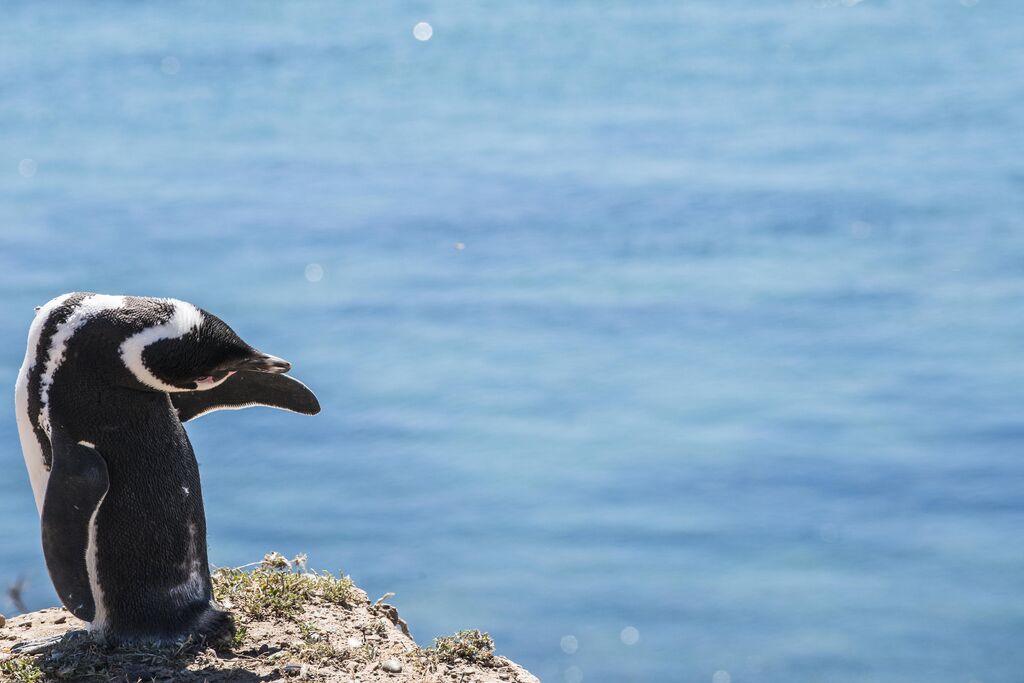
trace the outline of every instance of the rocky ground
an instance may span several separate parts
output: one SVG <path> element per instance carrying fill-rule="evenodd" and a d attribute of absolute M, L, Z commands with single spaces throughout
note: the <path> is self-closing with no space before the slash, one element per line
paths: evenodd
<path fill-rule="evenodd" d="M 64 609 L 52 608 L 8 619 L 0 628 L 0 681 L 16 683 L 59 681 L 186 682 L 207 683 L 295 680 L 356 683 L 430 681 L 440 683 L 539 683 L 536 677 L 512 662 L 495 654 L 491 637 L 478 631 L 464 631 L 435 641 L 431 647 L 419 647 L 410 636 L 406 624 L 385 598 L 373 602 L 347 578 L 306 571 L 304 557 L 290 560 L 273 553 L 252 567 L 218 570 L 214 576 L 216 598 L 235 614 L 238 631 L 233 641 L 212 646 L 186 643 L 108 648 L 78 631 L 85 626 Z M 53 637 L 62 637 L 56 644 L 40 645 L 24 650 L 25 644 Z"/>

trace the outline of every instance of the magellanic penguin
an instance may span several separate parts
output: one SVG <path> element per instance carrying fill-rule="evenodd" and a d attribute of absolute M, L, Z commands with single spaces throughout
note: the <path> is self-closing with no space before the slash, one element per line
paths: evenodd
<path fill-rule="evenodd" d="M 39 308 L 30 329 L 26 356 L 16 384 L 16 405 L 19 434 L 41 520 L 43 550 L 49 573 L 62 603 L 106 642 L 177 640 L 188 636 L 213 642 L 234 633 L 231 617 L 214 602 L 208 565 L 205 518 L 197 462 L 182 423 L 214 410 L 266 405 L 309 415 L 319 412 L 318 400 L 305 385 L 285 375 L 291 364 L 253 349 L 219 318 L 188 303 L 172 299 L 73 293 L 55 298 Z"/>

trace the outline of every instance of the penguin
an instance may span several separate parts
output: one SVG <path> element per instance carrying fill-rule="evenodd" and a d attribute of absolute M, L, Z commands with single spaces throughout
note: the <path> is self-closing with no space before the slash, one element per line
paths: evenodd
<path fill-rule="evenodd" d="M 61 601 L 100 640 L 114 645 L 128 642 L 219 641 L 235 633 L 231 616 L 214 602 L 207 555 L 206 526 L 198 465 L 183 423 L 212 411 L 262 405 L 308 415 L 319 413 L 318 399 L 305 385 L 285 374 L 291 367 L 287 361 L 255 350 L 218 317 L 187 302 L 171 299 L 75 292 L 60 296 L 39 307 L 30 328 L 25 358 L 16 383 L 16 407 L 19 435 L 41 523 L 42 546 L 48 572 Z"/>

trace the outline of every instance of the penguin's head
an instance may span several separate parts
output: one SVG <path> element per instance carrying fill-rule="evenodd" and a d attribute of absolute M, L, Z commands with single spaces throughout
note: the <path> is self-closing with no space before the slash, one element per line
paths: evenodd
<path fill-rule="evenodd" d="M 149 389 L 167 392 L 206 390 L 217 386 L 234 373 L 242 370 L 280 374 L 288 371 L 292 365 L 283 359 L 260 352 L 244 341 L 225 323 L 215 315 L 184 302 L 175 300 L 165 300 L 171 309 L 170 316 L 159 324 L 150 326 L 128 338 L 121 346 L 121 358 L 136 380 Z"/>
<path fill-rule="evenodd" d="M 148 345 L 142 353 L 143 361 L 152 374 L 164 384 L 172 386 L 180 390 L 204 390 L 216 386 L 230 375 L 240 370 L 249 370 L 276 373 L 285 373 L 292 367 L 287 361 L 258 351 L 242 340 L 230 327 L 217 317 L 202 310 L 203 320 L 199 325 L 180 337 L 160 340 Z"/>

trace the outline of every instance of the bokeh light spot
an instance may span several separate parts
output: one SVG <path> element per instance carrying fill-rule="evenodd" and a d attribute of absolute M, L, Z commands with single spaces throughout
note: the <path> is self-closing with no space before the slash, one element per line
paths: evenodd
<path fill-rule="evenodd" d="M 576 637 L 572 635 L 564 635 L 560 641 L 560 646 L 563 652 L 570 655 L 575 653 L 578 649 L 578 641 Z"/>
<path fill-rule="evenodd" d="M 639 630 L 632 626 L 628 626 L 622 630 L 619 637 L 624 644 L 631 646 L 635 644 L 640 640 Z"/>
<path fill-rule="evenodd" d="M 413 34 L 416 39 L 420 41 L 426 41 L 430 40 L 433 34 L 432 26 L 426 22 L 418 22 L 413 29 Z"/>
<path fill-rule="evenodd" d="M 581 668 L 575 665 L 569 667 L 565 670 L 564 677 L 566 683 L 581 683 L 583 679 L 583 673 Z"/>
<path fill-rule="evenodd" d="M 723 670 L 719 670 L 713 673 L 712 679 L 712 683 L 731 683 L 731 677 L 728 671 Z"/>
<path fill-rule="evenodd" d="M 310 263 L 305 268 L 304 274 L 307 281 L 311 282 L 318 282 L 322 280 L 324 275 L 324 269 L 320 264 L 314 263 Z"/>
<path fill-rule="evenodd" d="M 36 174 L 37 168 L 37 163 L 32 158 L 25 158 L 20 161 L 18 165 L 18 171 L 20 175 L 26 178 L 31 178 Z"/>

